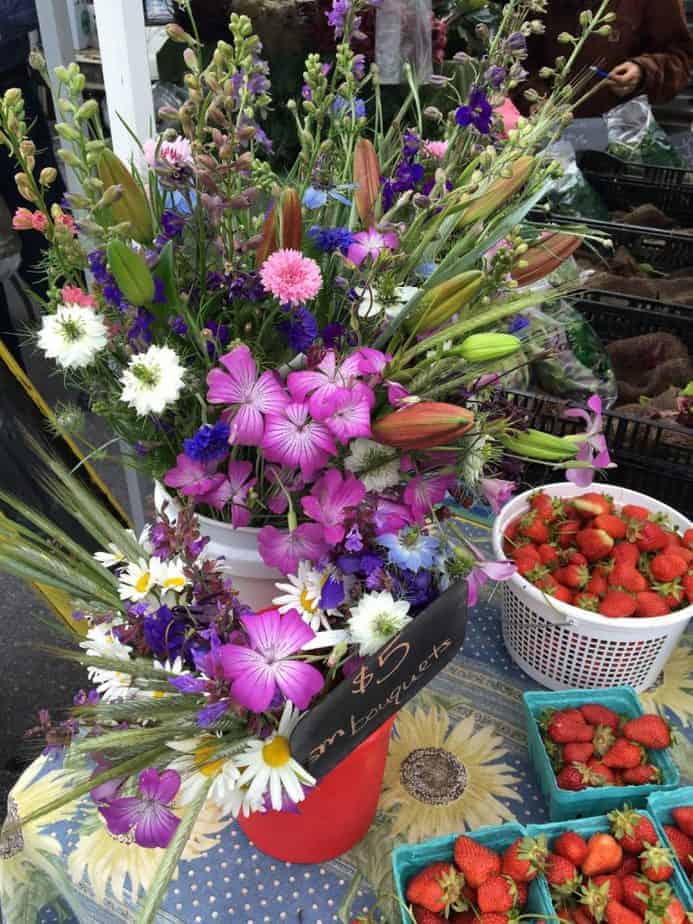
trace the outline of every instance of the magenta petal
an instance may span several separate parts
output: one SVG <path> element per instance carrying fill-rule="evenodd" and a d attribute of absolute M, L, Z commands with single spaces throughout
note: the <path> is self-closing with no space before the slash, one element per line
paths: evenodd
<path fill-rule="evenodd" d="M 245 461 L 230 460 L 228 467 L 228 475 L 229 481 L 235 494 L 239 488 L 243 486 L 253 469 L 252 463 Z"/>
<path fill-rule="evenodd" d="M 249 509 L 245 506 L 234 503 L 231 508 L 231 523 L 234 529 L 245 527 L 249 525 L 251 521 L 251 514 Z"/>
<path fill-rule="evenodd" d="M 272 609 L 261 613 L 244 616 L 241 620 L 252 648 L 266 656 L 274 653 L 276 659 L 276 646 L 281 637 L 281 617 L 277 609 Z"/>
<path fill-rule="evenodd" d="M 310 414 L 316 421 L 323 421 L 332 414 L 336 406 L 340 406 L 349 401 L 351 394 L 349 389 L 336 386 L 337 385 L 327 385 L 319 388 L 310 398 L 308 404 Z"/>
<path fill-rule="evenodd" d="M 307 709 L 311 701 L 323 688 L 324 680 L 320 671 L 313 666 L 300 661 L 285 661 L 276 665 L 275 674 L 276 682 L 283 694 L 301 710 Z"/>
<path fill-rule="evenodd" d="M 482 564 L 481 568 L 488 578 L 497 581 L 503 581 L 507 580 L 514 575 L 517 569 L 515 563 L 508 561 L 487 561 Z"/>
<path fill-rule="evenodd" d="M 474 607 L 478 601 L 480 588 L 486 583 L 488 579 L 484 573 L 475 567 L 470 573 L 467 578 L 467 602 L 469 607 Z"/>
<path fill-rule="evenodd" d="M 137 796 L 119 798 L 100 808 L 101 813 L 105 820 L 109 831 L 116 835 L 125 835 L 137 824 L 141 817 L 143 807 L 143 803 Z"/>
<path fill-rule="evenodd" d="M 293 609 L 281 617 L 281 641 L 276 650 L 278 657 L 285 657 L 301 650 L 306 643 L 314 638 L 315 634 L 308 624 L 304 622 L 300 615 Z"/>
<path fill-rule="evenodd" d="M 591 468 L 579 468 L 577 469 L 568 469 L 566 472 L 566 479 L 578 487 L 582 488 L 590 486 L 593 483 L 594 473 Z"/>
<path fill-rule="evenodd" d="M 587 403 L 587 407 L 597 416 L 601 416 L 603 408 L 601 399 L 599 395 L 596 394 L 591 396 Z"/>
<path fill-rule="evenodd" d="M 156 768 L 148 768 L 140 774 L 138 786 L 140 794 L 145 798 L 150 799 L 159 799 L 159 792 L 158 794 L 160 779 L 159 774 Z"/>
<path fill-rule="evenodd" d="M 179 790 L 181 783 L 181 778 L 177 771 L 170 769 L 166 769 L 159 776 L 156 792 L 152 797 L 165 804 L 172 802 Z M 140 792 L 144 795 L 141 779 L 140 776 Z"/>
<path fill-rule="evenodd" d="M 251 397 L 252 403 L 264 413 L 277 413 L 290 402 L 289 396 L 284 388 L 280 379 L 275 371 L 270 370 L 263 373 L 253 387 Z"/>
<path fill-rule="evenodd" d="M 365 260 L 369 253 L 368 248 L 361 243 L 355 242 L 350 245 L 347 254 L 347 259 L 357 266 L 359 266 Z"/>
<path fill-rule="evenodd" d="M 263 416 L 258 409 L 246 404 L 242 404 L 230 420 L 231 430 L 229 441 L 231 445 L 259 446 L 262 442 L 264 431 L 264 423 Z"/>
<path fill-rule="evenodd" d="M 263 658 L 254 652 L 248 651 L 249 655 L 255 655 L 255 661 L 247 660 L 247 669 L 232 682 L 231 693 L 238 703 L 256 713 L 260 713 L 268 709 L 274 698 L 276 687 L 275 673 L 278 665 L 270 666 L 265 662 Z"/>
<path fill-rule="evenodd" d="M 342 443 L 346 444 L 352 439 L 359 437 L 371 438 L 371 406 L 367 397 L 363 395 L 348 393 L 345 399 L 339 399 L 335 401 L 333 413 L 326 420 L 327 425 L 332 434 Z"/>
<path fill-rule="evenodd" d="M 195 502 L 198 504 L 206 504 L 219 511 L 223 510 L 232 495 L 232 488 L 229 482 L 224 476 L 220 476 L 217 485 L 210 490 L 203 493 L 195 495 Z"/>
<path fill-rule="evenodd" d="M 253 386 L 257 378 L 257 366 L 250 350 L 246 345 L 241 344 L 227 354 L 221 357 L 219 361 L 227 370 L 231 378 L 243 394 L 247 393 Z M 242 400 L 241 397 L 235 400 Z"/>
<path fill-rule="evenodd" d="M 149 848 L 167 848 L 180 822 L 179 818 L 171 811 L 163 805 L 155 803 L 148 806 L 135 828 L 135 841 L 139 846 Z"/>

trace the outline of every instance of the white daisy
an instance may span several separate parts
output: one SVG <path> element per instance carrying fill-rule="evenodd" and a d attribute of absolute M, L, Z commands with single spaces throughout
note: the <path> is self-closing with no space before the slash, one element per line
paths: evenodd
<path fill-rule="evenodd" d="M 98 352 L 104 348 L 108 341 L 108 333 L 104 321 L 91 307 L 74 304 L 59 305 L 56 313 L 44 316 L 38 336 L 38 344 L 48 357 L 56 360 L 57 364 L 63 368 L 83 368 L 90 364 Z"/>
<path fill-rule="evenodd" d="M 209 797 L 226 815 L 230 812 L 236 817 L 237 813 L 233 813 L 233 806 L 238 803 L 240 808 L 243 800 L 236 795 L 240 773 L 233 757 L 223 753 L 224 746 L 222 741 L 212 736 L 203 736 L 167 742 L 167 746 L 180 754 L 167 766 L 180 774 L 182 781 L 177 800 L 178 804 L 185 805 L 194 800 L 205 782 L 211 776 L 215 778 L 209 791 Z"/>
<path fill-rule="evenodd" d="M 165 591 L 173 591 L 179 594 L 190 582 L 184 573 L 184 564 L 180 558 L 166 561 L 161 561 L 159 558 L 155 557 L 150 560 L 150 569 L 153 583 L 161 588 Z"/>
<path fill-rule="evenodd" d="M 136 562 L 130 562 L 124 572 L 118 576 L 119 584 L 118 588 L 121 599 L 137 602 L 143 600 L 156 584 L 151 564 L 159 559 L 152 559 L 148 562 L 143 558 Z"/>
<path fill-rule="evenodd" d="M 390 592 L 382 591 L 365 594 L 356 605 L 350 608 L 349 630 L 353 642 L 359 645 L 359 654 L 368 655 L 376 652 L 392 637 L 402 630 L 413 619 L 408 614 L 410 604 L 405 600 L 395 601 Z"/>
<path fill-rule="evenodd" d="M 129 661 L 132 650 L 130 646 L 123 644 L 113 633 L 113 624 L 104 623 L 90 627 L 84 640 L 80 644 L 88 656 Z M 138 693 L 132 686 L 132 676 L 128 673 L 103 669 L 92 666 L 88 666 L 87 672 L 90 679 L 96 686 L 103 699 L 107 702 L 131 698 Z"/>
<path fill-rule="evenodd" d="M 106 547 L 108 551 L 94 553 L 93 557 L 105 567 L 109 569 L 125 562 L 127 558 L 124 552 L 117 547 L 114 543 L 108 543 Z"/>
<path fill-rule="evenodd" d="M 184 370 L 175 351 L 169 347 L 152 345 L 145 353 L 135 355 L 130 360 L 128 367 L 123 373 L 121 380 L 124 387 L 120 399 L 134 408 L 139 416 L 162 413 L 165 408 L 177 400 L 183 385 Z"/>
<path fill-rule="evenodd" d="M 154 667 L 165 671 L 169 674 L 178 676 L 185 675 L 189 675 L 190 671 L 186 669 L 180 655 L 172 662 L 169 660 L 162 662 L 155 660 L 153 662 Z M 172 685 L 170 691 L 160 690 L 140 690 L 140 697 L 143 699 L 160 699 L 173 694 L 175 691 Z"/>
<path fill-rule="evenodd" d="M 240 787 L 248 786 L 248 799 L 257 800 L 269 792 L 271 805 L 274 810 L 279 811 L 283 808 L 283 790 L 293 803 L 299 803 L 305 799 L 304 786 L 315 786 L 317 781 L 291 756 L 290 736 L 301 716 L 288 701 L 284 708 L 277 731 L 264 740 L 255 739 L 249 742 L 244 752 L 238 755 L 235 762 L 243 769 L 239 782 Z"/>
<path fill-rule="evenodd" d="M 318 608 L 325 576 L 311 567 L 310 563 L 306 561 L 299 562 L 298 574 L 286 576 L 289 583 L 277 583 L 276 587 L 285 593 L 272 600 L 282 614 L 292 610 L 298 612 L 301 617 L 314 631 L 319 628 L 325 616 L 324 611 Z"/>
<path fill-rule="evenodd" d="M 354 440 L 350 444 L 350 451 L 344 462 L 346 468 L 358 475 L 368 491 L 381 492 L 390 487 L 397 485 L 401 480 L 399 456 L 395 450 L 377 443 L 371 440 L 359 438 Z"/>

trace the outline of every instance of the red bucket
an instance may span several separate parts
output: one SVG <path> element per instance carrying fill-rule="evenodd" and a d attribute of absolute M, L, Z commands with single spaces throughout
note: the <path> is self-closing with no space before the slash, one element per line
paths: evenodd
<path fill-rule="evenodd" d="M 237 822 L 250 841 L 264 853 L 279 860 L 297 863 L 320 863 L 336 858 L 350 849 L 366 835 L 376 813 L 388 751 L 390 733 L 395 720 L 394 716 L 384 723 L 335 768 L 326 775 L 298 807 L 298 813 L 269 811 L 265 813 L 253 813 L 249 817 L 239 816 Z"/>

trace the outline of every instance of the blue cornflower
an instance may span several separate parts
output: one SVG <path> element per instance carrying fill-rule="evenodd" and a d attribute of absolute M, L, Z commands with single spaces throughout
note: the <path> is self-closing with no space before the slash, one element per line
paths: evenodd
<path fill-rule="evenodd" d="M 518 333 L 530 325 L 529 319 L 520 314 L 519 314 L 512 318 L 508 324 L 507 331 L 510 334 Z"/>
<path fill-rule="evenodd" d="M 459 126 L 466 127 L 472 125 L 482 134 L 489 134 L 493 115 L 493 108 L 488 100 L 484 91 L 475 86 L 471 91 L 468 105 L 459 107 L 456 112 L 456 121 Z"/>
<path fill-rule="evenodd" d="M 306 307 L 299 307 L 291 312 L 290 319 L 279 323 L 278 328 L 286 337 L 290 347 L 297 352 L 303 352 L 309 348 L 318 336 L 318 325 L 314 316 Z"/>
<path fill-rule="evenodd" d="M 193 437 L 184 440 L 184 450 L 186 455 L 193 460 L 204 463 L 225 457 L 229 451 L 230 426 L 222 421 L 212 425 L 206 424 L 200 427 Z"/>
<path fill-rule="evenodd" d="M 378 537 L 378 543 L 387 549 L 389 561 L 395 565 L 413 571 L 432 567 L 439 547 L 438 539 L 425 535 L 415 527 L 403 530 L 396 534 L 388 534 Z"/>
<path fill-rule="evenodd" d="M 353 242 L 354 236 L 352 231 L 345 227 L 322 227 L 315 225 L 308 231 L 308 235 L 320 251 L 327 253 L 333 253 L 338 251 L 345 255 Z"/>
<path fill-rule="evenodd" d="M 358 98 L 350 100 L 338 94 L 333 103 L 332 109 L 334 115 L 349 118 L 353 116 L 358 119 L 366 117 L 366 105 L 364 101 Z"/>

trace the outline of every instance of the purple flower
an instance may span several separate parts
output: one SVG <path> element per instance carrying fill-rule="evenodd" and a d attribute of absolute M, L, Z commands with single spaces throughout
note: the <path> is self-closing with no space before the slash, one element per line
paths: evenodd
<path fill-rule="evenodd" d="M 193 437 L 184 440 L 184 450 L 186 455 L 193 460 L 204 463 L 226 457 L 229 451 L 228 441 L 230 434 L 230 426 L 222 421 L 218 421 L 215 425 L 204 424 Z"/>
<path fill-rule="evenodd" d="M 342 95 L 337 95 L 333 103 L 332 109 L 335 116 L 347 118 L 355 117 L 357 119 L 366 118 L 366 105 L 364 101 L 358 98 L 348 99 Z"/>
<path fill-rule="evenodd" d="M 291 531 L 281 531 L 273 526 L 266 526 L 261 529 L 258 538 L 258 549 L 263 560 L 268 566 L 277 568 L 285 575 L 296 574 L 300 562 L 304 560 L 316 562 L 328 551 L 322 529 L 318 524 L 306 523 Z"/>
<path fill-rule="evenodd" d="M 350 552 L 360 552 L 363 548 L 363 539 L 358 527 L 355 523 L 350 529 L 346 536 L 344 544 L 345 549 Z"/>
<path fill-rule="evenodd" d="M 564 416 L 584 420 L 587 428 L 584 434 L 578 434 L 570 438 L 579 443 L 577 458 L 579 462 L 589 463 L 589 467 L 568 469 L 566 473 L 566 478 L 579 487 L 587 487 L 592 483 L 594 470 L 606 469 L 612 466 L 606 440 L 603 434 L 602 402 L 598 395 L 593 395 L 587 403 L 588 409 L 594 413 L 592 417 L 584 410 L 580 408 L 573 408 L 565 411 Z"/>
<path fill-rule="evenodd" d="M 293 468 L 299 468 L 304 478 L 310 480 L 319 469 L 323 468 L 330 457 L 336 453 L 336 447 L 333 436 L 326 425 L 310 416 L 307 404 L 295 401 L 283 407 L 279 412 L 267 414 L 262 447 L 266 458 L 272 461 L 279 462 Z"/>
<path fill-rule="evenodd" d="M 486 561 L 480 558 L 476 563 L 466 578 L 468 587 L 468 606 L 473 607 L 478 601 L 480 588 L 489 581 L 508 581 L 516 571 L 516 565 L 509 561 Z"/>
<path fill-rule="evenodd" d="M 319 608 L 326 611 L 337 609 L 345 601 L 345 591 L 343 582 L 331 574 L 323 585 L 319 603 Z"/>
<path fill-rule="evenodd" d="M 107 264 L 105 252 L 101 250 L 95 250 L 88 254 L 89 269 L 98 285 L 103 285 L 112 281 L 113 278 L 107 268 Z"/>
<path fill-rule="evenodd" d="M 429 477 L 417 476 L 410 480 L 405 489 L 403 497 L 411 509 L 414 518 L 417 523 L 422 524 L 426 518 L 431 512 L 434 506 L 442 502 L 447 492 L 455 486 L 457 481 L 456 477 L 453 473 L 446 475 L 436 475 Z"/>
<path fill-rule="evenodd" d="M 230 501 L 231 507 L 231 523 L 234 528 L 244 527 L 250 523 L 251 515 L 247 505 L 247 495 L 257 482 L 255 478 L 249 479 L 253 469 L 252 463 L 246 461 L 230 460 L 228 467 L 228 477 L 222 480 L 222 482 L 209 492 L 196 498 L 197 503 L 205 503 L 218 510 L 222 510 Z"/>
<path fill-rule="evenodd" d="M 339 389 L 333 398 L 333 405 L 328 415 L 323 417 L 327 409 L 322 404 L 318 412 L 318 419 L 323 419 L 330 431 L 340 443 L 346 444 L 352 439 L 359 437 L 371 438 L 371 411 L 375 402 L 375 398 L 372 389 L 362 383 L 357 382 L 349 389 Z M 311 405 L 317 403 L 311 400 Z"/>
<path fill-rule="evenodd" d="M 154 319 L 152 314 L 144 308 L 138 307 L 137 313 L 128 330 L 127 337 L 131 341 L 141 338 L 144 344 L 150 344 L 152 341 L 152 333 L 150 329 Z"/>
<path fill-rule="evenodd" d="M 186 638 L 186 627 L 183 621 L 177 619 L 168 607 L 162 605 L 157 611 L 144 615 L 143 626 L 145 641 L 157 658 L 162 659 L 174 660 L 181 654 Z"/>
<path fill-rule="evenodd" d="M 324 682 L 322 674 L 313 666 L 290 657 L 301 651 L 303 646 L 316 635 L 293 609 L 281 617 L 276 609 L 242 617 L 241 621 L 249 640 L 249 647 L 233 644 L 223 645 L 220 650 L 225 675 L 232 680 L 231 695 L 243 706 L 256 713 L 264 712 L 273 703 L 277 689 L 300 710 L 306 709 L 314 697 L 322 690 Z"/>
<path fill-rule="evenodd" d="M 399 240 L 395 234 L 391 232 L 380 233 L 376 228 L 371 228 L 367 231 L 359 232 L 354 235 L 354 241 L 349 248 L 347 258 L 358 267 L 368 256 L 373 260 L 377 260 L 383 250 L 396 249 L 399 245 Z"/>
<path fill-rule="evenodd" d="M 306 352 L 318 336 L 318 326 L 314 315 L 305 307 L 298 307 L 290 312 L 290 319 L 278 323 L 278 328 L 286 338 L 290 347 L 297 352 Z"/>
<path fill-rule="evenodd" d="M 345 473 L 344 480 L 338 469 L 329 469 L 314 485 L 309 496 L 301 497 L 301 504 L 305 514 L 323 527 L 325 540 L 329 545 L 341 542 L 345 534 L 344 521 L 348 512 L 361 503 L 367 492 L 363 483 L 350 472 Z"/>
<path fill-rule="evenodd" d="M 345 336 L 346 332 L 344 326 L 336 322 L 332 322 L 323 328 L 320 335 L 323 341 L 323 345 L 327 348 L 334 348 L 340 346 Z"/>
<path fill-rule="evenodd" d="M 360 573 L 368 575 L 380 570 L 384 564 L 384 557 L 373 551 L 366 551 L 359 555 L 343 555 L 338 557 L 336 563 L 337 567 L 346 575 L 352 575 Z"/>
<path fill-rule="evenodd" d="M 176 316 L 169 319 L 169 325 L 172 331 L 179 336 L 186 336 L 188 332 L 188 326 L 184 319 L 180 316 Z"/>
<path fill-rule="evenodd" d="M 333 0 L 332 8 L 325 13 L 329 27 L 334 29 L 335 38 L 341 38 L 344 32 L 347 17 L 351 10 L 352 6 L 351 0 Z"/>
<path fill-rule="evenodd" d="M 357 80 L 363 80 L 366 72 L 366 60 L 364 54 L 357 54 L 353 56 L 352 69 L 352 73 Z"/>
<path fill-rule="evenodd" d="M 161 225 L 163 230 L 163 234 L 169 239 L 173 239 L 181 234 L 185 225 L 185 218 L 172 210 L 163 210 L 161 217 Z"/>
<path fill-rule="evenodd" d="M 508 36 L 504 43 L 506 50 L 518 56 L 526 55 L 527 47 L 526 39 L 522 32 L 517 31 Z"/>
<path fill-rule="evenodd" d="M 507 331 L 510 334 L 514 334 L 519 332 L 531 325 L 529 319 L 522 315 L 517 315 L 508 322 Z"/>
<path fill-rule="evenodd" d="M 117 836 L 130 836 L 140 846 L 166 848 L 176 832 L 180 819 L 168 808 L 180 788 L 181 778 L 175 770 L 166 770 L 161 774 L 154 768 L 149 768 L 140 774 L 138 787 L 139 796 L 118 798 L 98 808 L 105 820 L 110 833 Z"/>
<path fill-rule="evenodd" d="M 495 65 L 493 65 L 487 69 L 484 75 L 485 80 L 494 88 L 499 88 L 507 76 L 507 72 L 505 68 Z"/>
<path fill-rule="evenodd" d="M 212 474 L 209 463 L 204 463 L 190 459 L 186 454 L 182 453 L 177 455 L 175 467 L 165 473 L 164 485 L 178 489 L 183 495 L 188 496 L 204 495 L 217 489 L 224 480 L 224 476 L 220 474 Z"/>
<path fill-rule="evenodd" d="M 471 91 L 468 105 L 459 107 L 456 112 L 456 121 L 459 126 L 466 127 L 472 125 L 482 134 L 489 134 L 493 115 L 493 108 L 489 102 L 484 91 L 475 86 Z"/>
<path fill-rule="evenodd" d="M 517 486 L 514 482 L 499 479 L 489 478 L 481 478 L 481 489 L 484 496 L 488 502 L 494 514 L 498 514 L 502 508 L 511 498 Z"/>
<path fill-rule="evenodd" d="M 321 227 L 316 225 L 310 228 L 308 235 L 318 249 L 325 253 L 330 253 L 339 252 L 345 255 L 353 241 L 354 235 L 348 228 L 339 226 L 335 227 Z"/>

